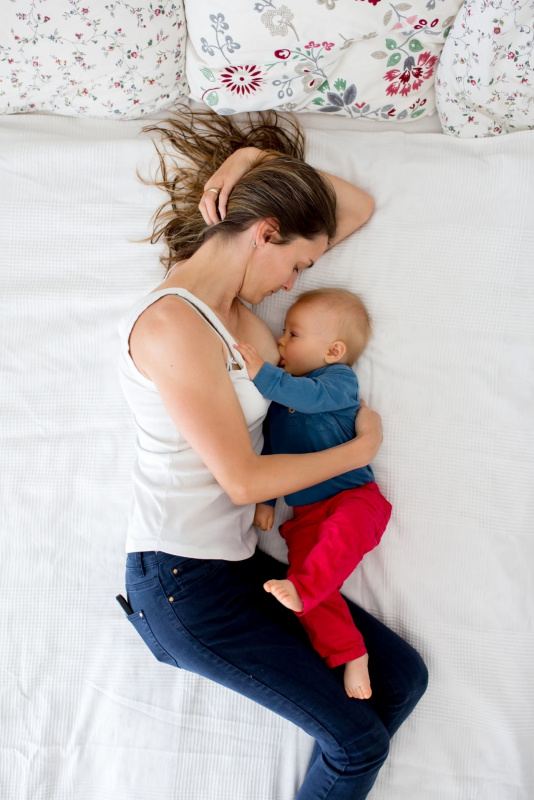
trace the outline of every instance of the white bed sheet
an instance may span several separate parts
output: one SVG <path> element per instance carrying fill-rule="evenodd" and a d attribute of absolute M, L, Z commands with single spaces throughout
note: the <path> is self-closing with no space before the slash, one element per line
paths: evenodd
<path fill-rule="evenodd" d="M 160 281 L 159 247 L 138 243 L 161 196 L 138 182 L 134 170 L 154 162 L 151 141 L 137 135 L 142 124 L 25 115 L 0 120 L 0 214 L 2 369 L 1 417 L 2 527 L 0 574 L 3 588 L 0 759 L 0 795 L 15 800 L 292 800 L 305 771 L 313 742 L 295 727 L 249 701 L 204 680 L 156 662 L 129 625 L 114 598 L 123 588 L 123 553 L 134 431 L 116 379 L 117 322 L 125 308 Z M 328 284 L 345 286 L 362 294 L 374 318 L 375 335 L 358 368 L 364 398 L 382 414 L 386 439 L 375 464 L 376 477 L 395 507 L 391 523 L 378 549 L 368 555 L 346 586 L 346 592 L 418 647 L 430 668 L 430 689 L 393 741 L 391 754 L 370 796 L 371 800 L 530 800 L 534 794 L 532 673 L 533 638 L 534 324 L 534 132 L 514 133 L 500 140 L 458 141 L 427 133 L 335 131 L 307 131 L 311 162 L 359 183 L 376 197 L 377 209 L 367 226 L 323 258 L 296 289 Z M 259 311 L 276 333 L 291 295 L 275 297 Z M 283 558 L 284 544 L 275 534 L 261 537 L 265 549 Z"/>

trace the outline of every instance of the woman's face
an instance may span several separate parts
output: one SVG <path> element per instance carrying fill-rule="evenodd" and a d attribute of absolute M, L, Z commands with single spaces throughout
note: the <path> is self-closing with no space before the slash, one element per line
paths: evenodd
<path fill-rule="evenodd" d="M 312 240 L 298 238 L 287 244 L 282 245 L 276 244 L 270 239 L 258 244 L 251 257 L 250 266 L 243 287 L 248 296 L 240 293 L 243 298 L 254 304 L 258 304 L 266 297 L 276 293 L 282 289 L 286 291 L 291 290 L 300 272 L 311 267 L 315 262 L 326 251 L 328 244 L 328 239 L 326 235 L 322 235 Z"/>

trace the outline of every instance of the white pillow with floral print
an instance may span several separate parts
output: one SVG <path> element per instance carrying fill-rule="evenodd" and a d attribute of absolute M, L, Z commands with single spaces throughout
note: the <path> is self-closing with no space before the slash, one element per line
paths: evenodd
<path fill-rule="evenodd" d="M 69 115 L 134 118 L 169 108 L 173 103 L 189 94 L 184 72 L 186 26 L 182 0 L 142 0 L 134 5 L 121 0 L 3 0 L 0 10 L 0 113 L 43 111 Z"/>
<path fill-rule="evenodd" d="M 517 130 L 534 129 L 534 0 L 466 0 L 454 23 L 443 52 L 437 74 L 437 105 L 444 133 L 463 137 L 486 137 Z"/>
<path fill-rule="evenodd" d="M 188 28 L 186 70 L 192 98 L 206 103 L 220 115 L 271 108 L 294 111 L 311 111 L 360 118 L 408 121 L 435 111 L 434 74 L 445 38 L 462 0 L 409 0 L 393 3 L 383 0 L 259 0 L 210 0 L 200 3 L 195 0 L 185 0 Z"/>

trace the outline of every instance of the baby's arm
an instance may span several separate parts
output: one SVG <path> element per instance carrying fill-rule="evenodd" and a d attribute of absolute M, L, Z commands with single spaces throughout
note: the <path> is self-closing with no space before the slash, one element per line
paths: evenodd
<path fill-rule="evenodd" d="M 282 405 L 303 413 L 329 412 L 360 405 L 358 401 L 358 380 L 350 366 L 337 364 L 313 378 L 292 376 L 282 369 L 264 361 L 249 343 L 240 342 L 233 346 L 241 353 L 246 364 L 249 375 L 263 396 Z"/>

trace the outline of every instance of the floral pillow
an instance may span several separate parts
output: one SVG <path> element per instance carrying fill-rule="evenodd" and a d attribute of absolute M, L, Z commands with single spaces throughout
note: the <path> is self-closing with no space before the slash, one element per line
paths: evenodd
<path fill-rule="evenodd" d="M 143 0 L 134 5 L 122 0 L 5 0 L 0 6 L 0 113 L 43 111 L 69 115 L 133 118 L 166 109 L 188 94 L 184 68 L 186 27 L 182 0 Z"/>
<path fill-rule="evenodd" d="M 463 137 L 485 137 L 517 130 L 534 129 L 534 0 L 466 0 L 454 23 L 443 52 L 437 74 L 437 105 L 444 133 Z"/>
<path fill-rule="evenodd" d="M 231 2 L 184 0 L 188 22 L 187 75 L 192 98 L 206 103 L 219 114 L 274 108 L 285 111 L 311 111 L 357 118 L 409 121 L 435 111 L 434 80 L 440 51 L 462 0 L 409 0 L 395 4 L 384 0 L 281 0 L 240 0 Z"/>

